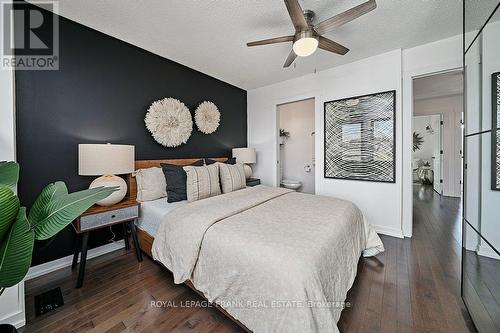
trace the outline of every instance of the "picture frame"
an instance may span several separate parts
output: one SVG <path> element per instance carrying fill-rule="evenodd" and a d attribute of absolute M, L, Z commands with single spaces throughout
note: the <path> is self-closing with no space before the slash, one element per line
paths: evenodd
<path fill-rule="evenodd" d="M 328 179 L 338 179 L 390 183 L 396 183 L 396 90 L 385 91 L 324 102 L 324 177 Z"/>

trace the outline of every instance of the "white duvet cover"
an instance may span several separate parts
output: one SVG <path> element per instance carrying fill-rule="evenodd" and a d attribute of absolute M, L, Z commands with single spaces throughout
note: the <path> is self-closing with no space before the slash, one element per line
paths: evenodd
<path fill-rule="evenodd" d="M 367 223 L 359 209 L 350 202 L 333 198 L 294 192 L 287 189 L 257 186 L 183 205 L 166 215 L 157 233 L 152 249 L 153 257 L 173 272 L 175 283 L 181 283 L 189 279 L 199 291 L 203 292 L 207 299 L 220 305 L 230 314 L 254 332 L 338 332 L 337 325 L 347 293 L 355 279 L 358 260 L 361 255 L 372 256 L 384 250 L 381 240 Z"/>

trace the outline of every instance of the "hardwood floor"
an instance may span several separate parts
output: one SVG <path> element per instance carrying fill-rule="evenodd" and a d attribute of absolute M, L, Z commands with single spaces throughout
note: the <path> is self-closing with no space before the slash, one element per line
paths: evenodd
<path fill-rule="evenodd" d="M 439 199 L 429 187 L 415 187 L 414 192 L 414 231 L 412 239 L 400 239 L 382 236 L 386 251 L 374 258 L 361 258 L 358 267 L 358 276 L 346 300 L 352 305 L 344 310 L 339 323 L 340 331 L 346 332 L 476 332 L 460 296 L 460 243 L 460 208 L 458 199 L 448 198 Z M 147 258 L 141 263 L 137 263 L 133 250 L 122 250 L 88 261 L 86 278 L 83 289 L 75 289 L 76 273 L 67 268 L 30 281 L 26 283 L 27 326 L 21 332 L 119 332 L 123 331 L 146 332 L 239 332 L 242 330 L 213 307 L 151 307 L 152 302 L 163 300 L 178 305 L 191 301 L 202 302 L 202 298 L 185 286 L 173 284 L 171 274 Z M 35 319 L 33 307 L 35 295 L 58 286 L 62 288 L 65 306 Z"/>
<path fill-rule="evenodd" d="M 475 251 L 467 250 L 464 266 L 464 270 L 466 271 L 464 285 L 464 293 L 467 297 L 469 310 L 476 315 L 477 325 L 481 332 L 500 332 L 500 281 L 498 278 L 500 275 L 500 260 L 478 255 Z"/>

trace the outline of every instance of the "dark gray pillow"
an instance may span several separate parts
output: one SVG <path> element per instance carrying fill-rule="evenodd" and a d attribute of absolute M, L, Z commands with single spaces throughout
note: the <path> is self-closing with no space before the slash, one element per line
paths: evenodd
<path fill-rule="evenodd" d="M 185 172 L 182 166 L 170 164 L 162 163 L 161 162 L 161 166 L 166 179 L 167 201 L 169 203 L 187 200 L 186 185 L 187 177 Z M 197 166 L 203 166 L 203 160 L 198 160 L 190 165 Z"/>
<path fill-rule="evenodd" d="M 233 158 L 229 158 L 223 163 L 227 164 L 231 164 L 232 165 L 236 164 L 236 158 L 232 157 Z M 205 158 L 205 163 L 206 165 L 210 165 L 215 163 L 218 161 L 209 158 Z"/>

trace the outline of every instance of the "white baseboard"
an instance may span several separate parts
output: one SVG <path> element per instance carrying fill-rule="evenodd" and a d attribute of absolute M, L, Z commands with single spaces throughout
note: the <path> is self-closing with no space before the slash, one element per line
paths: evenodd
<path fill-rule="evenodd" d="M 6 289 L 0 298 L 1 299 L 0 308 L 0 324 L 9 324 L 19 328 L 25 325 L 26 321 L 25 316 L 25 304 L 24 285 L 24 281 L 21 281 L 20 283 L 12 287 Z"/>
<path fill-rule="evenodd" d="M 2 323 L 9 324 L 14 326 L 18 329 L 26 325 L 25 313 L 24 310 L 23 311 L 19 311 L 4 318 L 0 319 L 0 323 Z"/>
<path fill-rule="evenodd" d="M 389 236 L 400 238 L 404 238 L 404 235 L 402 230 L 400 229 L 392 228 L 384 226 L 377 225 L 373 225 L 373 223 L 371 226 L 377 233 L 382 234 Z"/>
<path fill-rule="evenodd" d="M 480 245 L 478 248 L 477 253 L 478 255 L 494 259 L 499 260 L 500 260 L 500 256 L 498 256 L 496 252 L 495 252 L 488 246 Z"/>
<path fill-rule="evenodd" d="M 71 266 L 73 258 L 73 254 L 65 257 L 52 261 L 35 266 L 31 267 L 28 272 L 25 278 L 26 281 L 49 273 L 62 268 Z M 87 259 L 91 259 L 110 252 L 120 249 L 124 248 L 124 240 L 120 240 L 118 241 L 103 245 L 99 247 L 88 250 L 87 255 Z"/>

